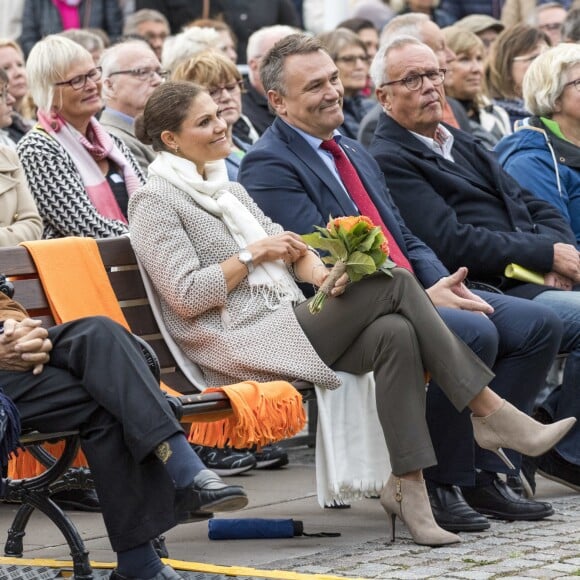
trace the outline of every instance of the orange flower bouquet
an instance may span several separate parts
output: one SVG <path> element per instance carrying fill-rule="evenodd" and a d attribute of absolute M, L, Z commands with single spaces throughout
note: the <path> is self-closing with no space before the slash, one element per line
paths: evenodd
<path fill-rule="evenodd" d="M 334 265 L 328 276 L 317 292 L 309 307 L 310 312 L 314 314 L 319 313 L 336 282 L 346 271 L 351 282 L 355 282 L 370 274 L 381 271 L 392 277 L 390 270 L 397 265 L 388 258 L 389 254 L 388 243 L 380 227 L 374 225 L 372 221 L 366 216 L 348 216 L 350 217 L 330 218 L 326 228 L 315 226 L 315 232 L 301 236 L 304 241 L 311 246 L 327 253 L 322 259 L 325 264 Z"/>

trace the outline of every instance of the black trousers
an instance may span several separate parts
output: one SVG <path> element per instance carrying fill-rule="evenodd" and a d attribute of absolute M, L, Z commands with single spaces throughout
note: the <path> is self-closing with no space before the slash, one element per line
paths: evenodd
<path fill-rule="evenodd" d="M 105 317 L 90 317 L 54 327 L 48 331 L 53 344 L 50 361 L 41 374 L 36 376 L 29 372 L 0 371 L 0 385 L 13 400 L 20 411 L 23 429 L 31 428 L 46 432 L 79 429 L 81 436 L 81 445 L 90 466 L 112 548 L 116 553 L 146 542 L 174 526 L 174 485 L 160 461 L 152 453 L 157 445 L 182 430 L 146 363 L 136 342 L 124 328 Z"/>

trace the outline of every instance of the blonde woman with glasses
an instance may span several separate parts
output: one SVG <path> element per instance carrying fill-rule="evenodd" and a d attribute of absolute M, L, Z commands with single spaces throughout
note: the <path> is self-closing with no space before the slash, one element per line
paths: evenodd
<path fill-rule="evenodd" d="M 144 177 L 133 155 L 119 139 L 108 134 L 94 116 L 102 110 L 101 87 L 102 69 L 95 66 L 91 53 L 71 40 L 58 35 L 51 35 L 37 43 L 30 53 L 27 64 L 27 72 L 31 94 L 38 107 L 38 124 L 18 143 L 18 152 L 32 192 L 45 225 L 44 237 L 82 236 L 100 238 L 127 234 L 126 210 L 129 195 L 144 182 Z"/>

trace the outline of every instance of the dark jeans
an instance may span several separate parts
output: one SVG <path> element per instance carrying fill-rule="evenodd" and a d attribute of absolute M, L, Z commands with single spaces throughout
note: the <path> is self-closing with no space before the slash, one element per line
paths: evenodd
<path fill-rule="evenodd" d="M 23 429 L 29 428 L 47 432 L 79 429 L 81 437 L 81 446 L 86 455 L 95 483 L 112 548 L 117 552 L 129 549 L 152 539 L 175 525 L 173 512 L 174 486 L 161 462 L 152 453 L 157 445 L 182 430 L 151 373 L 135 340 L 119 325 L 104 317 L 92 317 L 53 327 L 48 332 L 53 344 L 50 361 L 38 377 L 29 372 L 0 371 L 0 384 L 17 405 L 21 415 Z"/>
<path fill-rule="evenodd" d="M 563 322 L 564 330 L 561 348 L 561 352 L 569 353 L 565 365 L 562 383 L 561 387 L 552 392 L 541 405 L 551 416 L 555 421 L 563 418 L 572 416 L 578 419 L 577 423 L 555 448 L 562 457 L 573 464 L 580 466 L 580 291 L 546 291 L 535 297 L 533 302 L 546 306 L 553 310 Z"/>

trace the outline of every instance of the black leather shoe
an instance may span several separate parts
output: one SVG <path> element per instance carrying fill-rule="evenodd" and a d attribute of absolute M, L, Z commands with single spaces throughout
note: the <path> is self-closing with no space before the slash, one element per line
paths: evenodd
<path fill-rule="evenodd" d="M 167 565 L 166 564 L 156 575 L 148 580 L 183 580 L 183 576 L 177 573 L 174 569 Z M 115 570 L 113 570 L 108 580 L 141 580 L 135 577 L 130 577 L 124 576 L 120 574 Z"/>
<path fill-rule="evenodd" d="M 78 489 L 70 489 L 54 493 L 50 497 L 62 510 L 70 510 L 90 512 L 100 512 L 101 510 L 99 500 L 94 489 L 88 489 L 84 490 Z"/>
<path fill-rule="evenodd" d="M 426 485 L 431 506 L 434 517 L 438 525 L 444 529 L 451 532 L 469 532 L 482 531 L 488 529 L 490 525 L 486 517 L 482 515 L 470 507 L 465 500 L 459 488 L 454 485 L 437 484 L 426 479 Z"/>
<path fill-rule="evenodd" d="M 521 497 L 496 475 L 489 484 L 472 487 L 462 487 L 462 492 L 465 499 L 470 506 L 481 514 L 495 518 L 513 521 L 519 521 L 538 520 L 553 515 L 554 511 L 551 505 L 546 502 L 539 502 Z"/>
<path fill-rule="evenodd" d="M 580 467 L 567 461 L 554 450 L 551 450 L 537 459 L 537 472 L 547 478 L 560 483 L 576 491 L 580 491 Z"/>
<path fill-rule="evenodd" d="M 194 512 L 223 512 L 239 510 L 247 505 L 248 499 L 242 487 L 238 485 L 228 485 L 217 475 L 208 469 L 204 469 L 198 473 L 191 485 L 186 488 L 177 489 L 175 496 L 175 517 L 180 522 L 191 521 Z"/>

